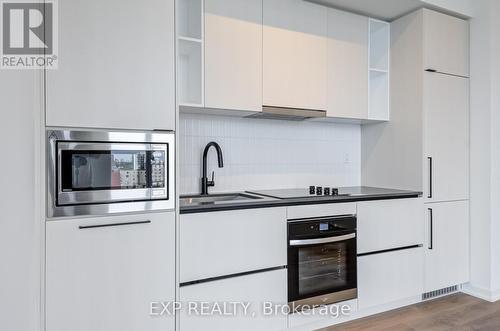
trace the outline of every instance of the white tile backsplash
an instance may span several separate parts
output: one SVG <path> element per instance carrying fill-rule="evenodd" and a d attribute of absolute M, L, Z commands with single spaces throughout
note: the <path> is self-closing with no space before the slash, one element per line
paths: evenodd
<path fill-rule="evenodd" d="M 219 192 L 261 189 L 306 187 L 310 185 L 349 186 L 360 185 L 361 144 L 360 125 L 311 122 L 298 122 L 256 119 L 182 113 L 180 117 L 179 136 L 180 152 L 180 194 L 198 193 L 200 189 L 201 163 L 203 149 L 208 142 L 215 141 L 221 146 L 224 158 L 224 168 L 218 169 L 215 150 L 210 150 L 208 172 L 215 171 L 215 187 L 210 188 L 210 192 Z"/>

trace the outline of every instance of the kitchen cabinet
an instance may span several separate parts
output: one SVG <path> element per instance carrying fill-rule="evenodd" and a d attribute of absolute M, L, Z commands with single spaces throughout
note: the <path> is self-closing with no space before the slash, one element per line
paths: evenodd
<path fill-rule="evenodd" d="M 366 186 L 405 188 L 423 192 L 424 212 L 433 211 L 433 227 L 428 227 L 429 236 L 432 228 L 434 246 L 432 249 L 425 249 L 425 292 L 468 282 L 468 257 L 469 237 L 468 233 L 469 167 L 469 84 L 468 73 L 468 56 L 462 54 L 468 53 L 468 22 L 426 9 L 420 9 L 391 22 L 391 122 L 379 125 L 367 125 L 362 127 L 362 184 Z M 422 213 L 424 222 L 431 216 Z M 427 72 L 431 68 L 436 72 Z M 431 54 L 439 54 L 432 58 Z"/>
<path fill-rule="evenodd" d="M 235 302 L 249 304 L 246 315 L 243 308 L 232 310 L 237 313 L 226 317 L 217 313 L 211 316 L 202 316 L 193 308 L 190 313 L 186 307 L 180 314 L 179 320 L 180 331 L 216 330 L 220 331 L 249 330 L 276 331 L 286 329 L 287 325 L 287 315 L 278 310 L 276 314 L 265 315 L 263 309 L 266 302 L 283 307 L 287 305 L 287 278 L 286 269 L 258 273 L 186 286 L 180 287 L 180 301 L 185 305 L 190 302 L 209 302 L 212 308 L 215 303 L 221 304 Z"/>
<path fill-rule="evenodd" d="M 228 109 L 252 111 L 261 111 L 262 107 L 262 0 L 204 0 L 205 39 L 204 37 L 205 57 L 205 107 L 209 108 Z"/>
<path fill-rule="evenodd" d="M 423 34 L 424 40 L 424 69 L 435 70 L 439 72 L 467 77 L 469 76 L 469 22 L 465 20 L 440 13 L 435 11 L 423 9 L 423 24 L 424 30 Z"/>
<path fill-rule="evenodd" d="M 140 3 L 132 0 L 114 0 L 110 1 L 88 0 L 66 0 L 59 3 L 59 41 L 60 49 L 58 70 L 46 70 L 46 125 L 51 126 L 131 129 L 159 129 L 174 130 L 175 122 L 174 29 L 174 0 L 147 0 Z"/>
<path fill-rule="evenodd" d="M 450 202 L 426 204 L 427 220 L 427 243 L 425 251 L 425 291 L 428 292 L 448 287 L 465 283 L 469 281 L 469 201 L 456 201 Z"/>
<path fill-rule="evenodd" d="M 425 72 L 424 77 L 424 90 L 423 94 L 424 106 L 424 147 L 427 164 L 424 168 L 426 183 L 425 188 L 427 201 L 443 201 L 468 199 L 469 185 L 469 127 L 468 123 L 469 117 L 469 79 L 436 73 Z"/>
<path fill-rule="evenodd" d="M 182 283 L 252 271 L 283 266 L 287 265 L 287 229 L 286 208 L 267 208 L 191 214 L 180 215 L 180 282 Z"/>
<path fill-rule="evenodd" d="M 332 117 L 354 118 L 363 119 L 368 118 L 368 17 L 357 15 L 334 9 L 328 7 L 327 12 L 328 17 L 327 44 L 327 116 Z"/>
<path fill-rule="evenodd" d="M 428 170 L 430 165 L 427 157 L 433 157 L 433 166 L 437 167 L 433 173 L 434 198 L 428 201 L 452 199 L 468 199 L 468 140 L 469 86 L 468 79 L 440 73 L 425 72 L 424 60 L 426 49 L 424 42 L 424 12 L 428 16 L 429 10 L 421 9 L 391 22 L 391 91 L 390 95 L 391 105 L 391 121 L 387 123 L 362 126 L 362 184 L 366 186 L 389 187 L 424 191 L 424 196 L 428 196 L 429 177 Z M 455 56 L 455 51 L 450 47 L 435 53 L 444 52 L 449 60 Z M 441 38 L 444 46 L 447 38 Z M 441 31 L 432 31 L 439 35 Z"/>
<path fill-rule="evenodd" d="M 425 228 L 423 208 L 423 202 L 421 198 L 414 199 L 403 199 L 359 202 L 357 206 L 357 250 L 359 254 L 406 247 L 418 245 L 423 245 Z"/>
<path fill-rule="evenodd" d="M 327 110 L 327 12 L 323 6 L 300 0 L 263 0 L 263 104 L 267 106 Z"/>
<path fill-rule="evenodd" d="M 401 250 L 384 253 L 358 257 L 358 306 L 360 310 L 394 302 L 419 296 L 423 293 L 423 285 L 424 279 L 423 270 L 424 262 L 423 247 Z"/>
<path fill-rule="evenodd" d="M 162 331 L 175 330 L 174 316 L 163 316 L 153 319 L 149 314 L 151 302 L 175 300 L 175 212 L 123 216 L 54 221 L 48 221 L 46 227 L 46 331 L 118 331 L 155 330 Z"/>

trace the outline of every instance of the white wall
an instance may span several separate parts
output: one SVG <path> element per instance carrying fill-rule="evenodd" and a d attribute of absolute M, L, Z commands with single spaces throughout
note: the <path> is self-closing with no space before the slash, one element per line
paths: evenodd
<path fill-rule="evenodd" d="M 2 186 L 0 193 L 0 263 L 0 330 L 28 331 L 39 330 L 40 322 L 40 311 L 41 223 L 40 218 L 35 216 L 37 211 L 35 207 L 39 194 L 35 187 L 39 167 L 35 167 L 35 156 L 36 137 L 39 132 L 40 106 L 34 106 L 38 99 L 37 76 L 32 70 L 20 71 L 5 71 L 0 71 L 0 109 L 2 116 L 0 123 L 1 158 L 0 165 L 0 182 Z"/>
<path fill-rule="evenodd" d="M 474 4 L 471 25 L 471 197 L 471 285 L 470 290 L 475 294 L 489 300 L 500 300 L 500 203 L 500 137 L 500 41 L 498 37 L 500 33 L 500 23 L 498 19 L 500 12 L 500 3 L 496 0 L 476 0 Z"/>
<path fill-rule="evenodd" d="M 490 2 L 492 6 L 490 11 L 491 19 L 491 38 L 492 42 L 491 49 L 491 75 L 492 79 L 491 94 L 491 201 L 493 201 L 491 213 L 492 226 L 491 230 L 492 238 L 492 289 L 499 300 L 500 298 L 500 110 L 500 23 L 499 19 L 500 11 L 500 1 L 494 0 Z"/>
<path fill-rule="evenodd" d="M 208 173 L 214 170 L 216 186 L 210 189 L 211 192 L 237 191 L 252 189 L 305 187 L 310 185 L 351 186 L 360 185 L 360 126 L 352 124 L 341 124 L 310 122 L 298 122 L 186 114 L 181 114 L 179 127 L 180 151 L 180 194 L 198 193 L 200 189 L 201 165 L 202 152 L 207 142 L 216 141 L 221 145 L 224 157 L 224 169 L 217 168 L 215 150 L 210 151 Z"/>

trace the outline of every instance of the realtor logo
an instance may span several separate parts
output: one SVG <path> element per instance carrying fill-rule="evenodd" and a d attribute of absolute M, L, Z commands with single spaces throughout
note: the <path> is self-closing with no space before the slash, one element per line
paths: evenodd
<path fill-rule="evenodd" d="M 47 0 L 44 2 L 28 2 L 20 0 L 0 0 L 0 16 L 2 20 L 1 29 L 1 56 L 0 69 L 57 69 L 57 9 L 55 0 Z"/>

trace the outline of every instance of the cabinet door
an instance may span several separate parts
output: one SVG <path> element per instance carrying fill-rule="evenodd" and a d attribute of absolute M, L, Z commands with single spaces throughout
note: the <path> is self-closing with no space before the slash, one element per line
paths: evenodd
<path fill-rule="evenodd" d="M 424 161 L 424 188 L 427 201 L 443 201 L 468 199 L 469 183 L 469 79 L 434 73 L 425 73 L 424 78 L 424 145 L 426 157 Z"/>
<path fill-rule="evenodd" d="M 262 107 L 262 0 L 205 0 L 205 107 L 212 108 L 260 111 Z"/>
<path fill-rule="evenodd" d="M 46 228 L 46 331 L 134 331 L 141 330 L 174 331 L 174 316 L 164 316 L 155 319 L 149 315 L 151 302 L 164 301 L 173 301 L 175 297 L 175 213 L 147 214 L 136 216 L 125 216 L 48 222 Z"/>
<path fill-rule="evenodd" d="M 259 209 L 180 215 L 180 283 L 187 282 L 276 267 L 287 265 L 287 221 L 285 208 L 271 208 L 267 209 Z"/>
<path fill-rule="evenodd" d="M 174 0 L 148 0 L 139 2 L 132 0 L 111 0 L 107 1 L 95 0 L 64 0 L 59 3 L 59 66 L 57 70 L 46 70 L 46 121 L 48 126 L 139 129 L 174 129 L 175 119 L 174 37 Z"/>
<path fill-rule="evenodd" d="M 185 331 L 213 330 L 222 331 L 252 331 L 256 330 L 263 331 L 275 331 L 287 329 L 287 314 L 273 309 L 276 314 L 266 315 L 264 309 L 265 302 L 283 306 L 287 305 L 287 276 L 286 269 L 273 271 L 265 272 L 186 286 L 180 287 L 180 298 L 183 308 L 180 314 L 180 330 Z M 197 309 L 192 308 L 189 312 L 189 305 L 204 302 L 209 303 L 209 307 L 213 307 L 215 303 L 221 305 L 232 302 L 249 304 L 246 315 L 242 307 L 237 307 L 234 314 L 226 316 L 216 313 L 211 316 L 202 316 L 199 304 Z"/>
<path fill-rule="evenodd" d="M 410 249 L 402 250 L 379 254 L 363 256 L 358 258 L 358 299 L 359 309 L 364 309 L 405 299 L 421 295 L 423 291 L 423 250 L 421 247 Z"/>
<path fill-rule="evenodd" d="M 445 73 L 469 77 L 469 25 L 468 21 L 440 13 L 431 10 L 423 9 L 424 35 L 424 70 L 430 69 Z"/>
<path fill-rule="evenodd" d="M 327 12 L 323 6 L 300 0 L 264 0 L 263 15 L 263 105 L 271 106 L 327 110 L 327 105 Z"/>
<path fill-rule="evenodd" d="M 328 54 L 327 115 L 331 117 L 337 117 L 361 119 L 368 119 L 368 17 L 361 16 L 333 9 L 328 9 Z"/>
<path fill-rule="evenodd" d="M 425 256 L 425 292 L 429 292 L 451 286 L 465 283 L 469 281 L 469 205 L 468 201 L 460 201 L 456 202 L 451 202 L 427 204 L 426 209 L 428 216 L 428 237 Z"/>

